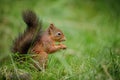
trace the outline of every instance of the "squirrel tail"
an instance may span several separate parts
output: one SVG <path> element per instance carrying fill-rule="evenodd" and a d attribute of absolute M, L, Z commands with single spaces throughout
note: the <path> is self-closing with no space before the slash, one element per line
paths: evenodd
<path fill-rule="evenodd" d="M 25 11 L 24 11 L 22 15 L 23 19 L 27 26 L 27 27 L 23 34 L 20 34 L 18 38 L 16 38 L 13 44 L 12 51 L 14 53 L 19 52 L 17 53 L 26 54 L 27 53 L 33 43 L 35 39 L 39 36 L 39 38 L 40 38 L 39 34 L 40 35 L 42 31 L 42 22 L 40 21 L 39 20 L 35 13 L 33 11 L 29 10 Z"/>
<path fill-rule="evenodd" d="M 24 21 L 27 25 L 27 27 L 28 29 L 33 28 L 33 29 L 38 26 L 39 21 L 37 16 L 36 15 L 33 11 L 27 10 L 28 11 L 24 11 L 22 15 Z"/>

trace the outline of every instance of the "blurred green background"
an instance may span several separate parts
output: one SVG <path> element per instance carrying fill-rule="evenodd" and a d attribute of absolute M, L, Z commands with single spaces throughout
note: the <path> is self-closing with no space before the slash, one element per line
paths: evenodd
<path fill-rule="evenodd" d="M 118 0 L 0 0 L 0 67 L 4 67 L 5 66 L 10 67 L 14 65 L 10 65 L 7 61 L 13 62 L 16 64 L 17 68 L 23 69 L 30 73 L 32 75 L 32 79 L 35 80 L 120 80 L 120 1 Z M 48 67 L 46 71 L 44 72 L 38 72 L 25 67 L 29 65 L 21 65 L 21 66 L 16 62 L 11 59 L 13 58 L 5 58 L 8 57 L 12 54 L 10 51 L 10 46 L 12 45 L 12 41 L 20 34 L 18 33 L 22 33 L 26 27 L 26 26 L 22 19 L 21 15 L 22 11 L 27 9 L 31 9 L 36 12 L 39 18 L 43 21 L 43 25 L 45 29 L 49 26 L 50 23 L 53 23 L 59 28 L 63 31 L 67 39 L 68 40 L 64 43 L 67 45 L 68 49 L 64 51 L 57 52 L 54 54 L 49 55 Z"/>

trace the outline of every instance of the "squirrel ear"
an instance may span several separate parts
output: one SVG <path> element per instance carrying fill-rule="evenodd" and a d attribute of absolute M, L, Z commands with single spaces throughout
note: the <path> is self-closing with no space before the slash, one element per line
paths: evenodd
<path fill-rule="evenodd" d="M 50 29 L 54 30 L 52 29 L 56 28 L 53 26 L 55 25 L 51 23 L 50 25 Z"/>
<path fill-rule="evenodd" d="M 48 27 L 48 32 L 50 35 L 53 31 L 55 27 L 54 28 L 54 24 L 50 24 L 49 29 Z"/>

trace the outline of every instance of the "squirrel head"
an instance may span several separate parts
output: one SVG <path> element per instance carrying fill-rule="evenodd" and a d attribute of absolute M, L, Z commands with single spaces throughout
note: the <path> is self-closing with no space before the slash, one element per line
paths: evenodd
<path fill-rule="evenodd" d="M 48 29 L 48 34 L 50 35 L 51 39 L 55 41 L 56 42 L 61 42 L 66 40 L 66 39 L 62 31 L 54 26 L 54 24 L 50 24 L 49 28 Z"/>

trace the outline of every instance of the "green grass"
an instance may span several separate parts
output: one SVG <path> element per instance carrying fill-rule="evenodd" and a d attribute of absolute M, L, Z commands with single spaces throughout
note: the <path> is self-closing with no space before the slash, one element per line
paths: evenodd
<path fill-rule="evenodd" d="M 0 71 L 2 75 L 8 75 L 12 69 L 13 70 L 20 69 L 24 71 L 29 73 L 32 77 L 32 80 L 119 80 L 120 78 L 120 29 L 119 16 L 116 17 L 116 13 L 114 13 L 115 11 L 110 6 L 102 4 L 101 1 L 97 0 L 96 4 L 90 0 L 85 1 L 83 0 L 79 1 L 79 0 L 74 1 L 72 0 L 68 1 L 60 0 L 50 0 L 46 1 L 42 0 L 30 1 L 18 1 L 16 0 L 11 2 L 10 0 L 5 0 L 0 2 L 0 18 L 1 16 L 0 25 L 0 65 L 1 69 Z M 9 49 L 12 44 L 12 42 L 18 34 L 23 32 L 25 28 L 25 24 L 21 17 L 21 11 L 26 9 L 33 9 L 37 14 L 43 21 L 43 25 L 45 29 L 46 28 L 48 27 L 50 23 L 53 23 L 59 28 L 63 31 L 67 39 L 67 41 L 63 43 L 68 46 L 67 50 L 62 50 L 53 54 L 49 54 L 48 68 L 44 71 L 39 72 L 32 68 L 31 70 L 30 65 L 31 67 L 29 60 L 21 64 L 15 59 L 13 59 L 14 53 L 13 56 Z"/>

